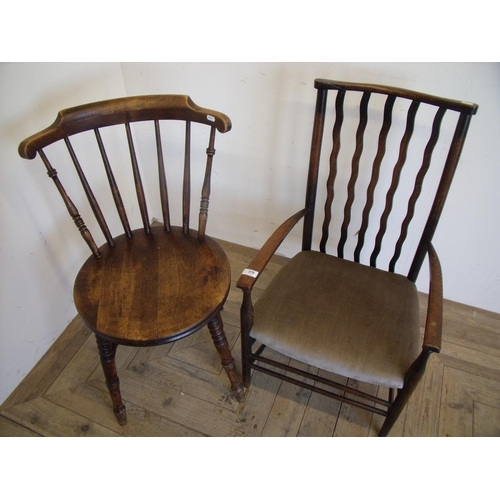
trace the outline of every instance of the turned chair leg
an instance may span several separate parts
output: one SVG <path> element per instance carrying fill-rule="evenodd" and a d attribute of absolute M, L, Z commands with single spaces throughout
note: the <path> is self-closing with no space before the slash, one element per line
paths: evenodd
<path fill-rule="evenodd" d="M 232 355 L 223 329 L 223 323 L 219 312 L 208 324 L 208 327 L 212 337 L 212 339 L 220 357 L 222 365 L 227 374 L 231 384 L 232 390 L 238 401 L 243 401 L 244 397 L 244 388 L 237 372 L 235 362 Z"/>
<path fill-rule="evenodd" d="M 96 335 L 96 340 L 101 362 L 105 377 L 107 386 L 111 396 L 114 413 L 120 425 L 123 426 L 127 424 L 126 410 L 121 397 L 118 377 L 116 368 L 115 357 L 117 345 Z"/>

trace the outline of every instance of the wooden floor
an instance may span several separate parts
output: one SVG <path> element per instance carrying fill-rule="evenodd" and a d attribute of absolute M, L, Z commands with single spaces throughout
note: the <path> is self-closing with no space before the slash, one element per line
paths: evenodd
<path fill-rule="evenodd" d="M 77 317 L 39 363 L 0 408 L 0 436 L 352 436 L 376 436 L 381 424 L 380 417 L 318 395 L 260 373 L 254 374 L 253 383 L 244 402 L 239 404 L 230 393 L 229 384 L 209 335 L 206 329 L 176 343 L 152 348 L 118 347 L 117 360 L 123 398 L 127 407 L 128 425 L 121 428 L 115 420 L 98 358 L 94 337 Z M 500 436 L 500 315 L 446 301 L 443 351 L 431 358 L 424 378 L 389 436 Z M 220 242 L 231 260 L 233 283 L 223 315 L 226 334 L 239 368 L 239 308 L 242 293 L 233 285 L 256 251 L 233 244 Z M 276 256 L 258 282 L 257 296 L 287 259 Z"/>

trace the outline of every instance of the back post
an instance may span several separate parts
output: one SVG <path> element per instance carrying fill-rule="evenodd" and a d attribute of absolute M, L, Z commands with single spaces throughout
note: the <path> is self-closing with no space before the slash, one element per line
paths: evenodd
<path fill-rule="evenodd" d="M 317 189 L 319 165 L 324 126 L 328 90 L 318 88 L 313 129 L 311 150 L 306 191 L 306 196 L 305 207 L 308 211 L 304 218 L 302 250 L 311 250 L 314 217 Z"/>

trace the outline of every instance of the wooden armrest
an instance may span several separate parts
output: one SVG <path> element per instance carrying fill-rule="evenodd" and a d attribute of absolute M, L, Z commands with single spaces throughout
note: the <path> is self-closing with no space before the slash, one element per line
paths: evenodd
<path fill-rule="evenodd" d="M 248 266 L 240 277 L 236 285 L 239 288 L 243 290 L 251 290 L 263 270 L 282 242 L 291 230 L 297 223 L 309 210 L 304 208 L 292 216 L 279 226 L 268 239 Z"/>
<path fill-rule="evenodd" d="M 435 250 L 430 242 L 428 248 L 430 272 L 430 284 L 427 314 L 424 337 L 423 348 L 436 352 L 440 352 L 441 346 L 443 309 L 443 284 L 441 267 L 439 259 Z"/>

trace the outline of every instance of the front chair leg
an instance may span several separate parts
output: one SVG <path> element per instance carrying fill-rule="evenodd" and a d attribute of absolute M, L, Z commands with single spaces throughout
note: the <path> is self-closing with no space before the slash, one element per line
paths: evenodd
<path fill-rule="evenodd" d="M 423 350 L 419 356 L 414 362 L 406 375 L 403 388 L 399 390 L 397 395 L 393 402 L 392 407 L 381 428 L 378 435 L 380 437 L 386 437 L 404 408 L 424 374 L 427 362 L 431 352 L 430 350 Z"/>
<path fill-rule="evenodd" d="M 127 424 L 126 410 L 121 397 L 119 384 L 119 380 L 116 369 L 115 356 L 117 345 L 96 335 L 96 340 L 101 362 L 105 377 L 107 386 L 111 396 L 114 413 L 120 425 L 123 426 Z"/>
<path fill-rule="evenodd" d="M 223 328 L 223 323 L 219 312 L 208 324 L 208 327 L 212 337 L 212 339 L 220 357 L 222 365 L 227 374 L 231 384 L 232 390 L 238 401 L 242 401 L 244 398 L 244 389 L 239 376 L 236 370 L 235 362 L 230 350 Z"/>

